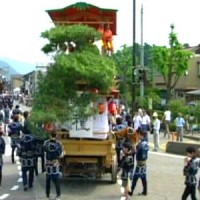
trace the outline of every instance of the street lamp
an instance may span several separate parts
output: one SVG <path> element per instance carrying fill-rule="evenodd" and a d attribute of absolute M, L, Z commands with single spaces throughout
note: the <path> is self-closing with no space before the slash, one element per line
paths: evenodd
<path fill-rule="evenodd" d="M 133 40 L 132 57 L 132 116 L 134 116 L 134 112 L 136 108 L 135 100 L 136 98 L 136 89 L 135 76 L 136 60 L 136 47 L 135 43 L 136 37 L 136 0 L 133 0 Z"/>

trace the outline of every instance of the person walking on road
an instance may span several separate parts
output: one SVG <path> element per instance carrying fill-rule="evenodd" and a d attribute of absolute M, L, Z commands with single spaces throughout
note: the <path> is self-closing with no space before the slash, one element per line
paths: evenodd
<path fill-rule="evenodd" d="M 37 177 L 38 173 L 38 161 L 40 157 L 41 161 L 41 168 L 43 174 L 45 171 L 45 162 L 44 147 L 44 143 L 46 139 L 45 137 L 37 136 L 36 137 L 36 160 L 35 173 Z"/>
<path fill-rule="evenodd" d="M 5 105 L 3 112 L 4 110 L 4 132 L 7 133 L 7 127 L 11 120 L 11 111 L 8 105 Z"/>
<path fill-rule="evenodd" d="M 169 140 L 170 138 L 170 133 L 169 126 L 171 122 L 171 111 L 167 108 L 165 112 L 164 113 L 163 119 L 165 126 L 164 138 L 165 136 L 166 138 L 166 134 Z"/>
<path fill-rule="evenodd" d="M 154 147 L 154 151 L 158 151 L 159 149 L 159 141 L 160 127 L 161 122 L 160 121 L 158 118 L 158 115 L 155 111 L 153 114 L 153 137 Z"/>
<path fill-rule="evenodd" d="M 177 137 L 177 141 L 178 141 L 182 142 L 183 140 L 183 134 L 184 130 L 185 122 L 184 118 L 183 118 L 181 113 L 178 113 L 178 116 L 175 120 L 176 127 Z"/>
<path fill-rule="evenodd" d="M 56 191 L 56 200 L 60 200 L 61 193 L 60 184 L 61 173 L 60 172 L 59 159 L 62 155 L 62 147 L 60 143 L 56 139 L 56 133 L 54 132 L 51 133 L 51 138 L 44 143 L 44 147 L 46 162 L 46 194 L 47 198 L 50 198 L 50 189 L 51 181 L 53 181 L 55 185 Z"/>
<path fill-rule="evenodd" d="M 141 178 L 143 187 L 143 191 L 138 195 L 147 195 L 147 181 L 146 170 L 147 166 L 146 163 L 148 158 L 148 154 L 149 146 L 147 140 L 146 142 L 146 137 L 147 133 L 144 131 L 139 131 L 139 135 L 140 141 L 136 147 L 136 160 L 137 162 L 133 177 L 131 189 L 132 190 L 128 193 L 131 197 L 133 193 L 137 183 L 138 179 Z"/>
<path fill-rule="evenodd" d="M 19 155 L 21 163 L 22 169 L 22 175 L 24 190 L 25 192 L 28 188 L 32 188 L 33 186 L 34 176 L 35 160 L 35 154 L 36 148 L 35 139 L 33 135 L 29 132 L 30 133 L 24 133 L 20 140 L 19 151 L 18 155 Z M 27 173 L 29 173 L 29 177 L 27 177 Z"/>
<path fill-rule="evenodd" d="M 199 163 L 199 159 L 197 159 L 197 151 L 195 147 L 194 146 L 190 146 L 186 148 L 187 156 L 184 161 L 185 162 L 184 165 L 183 173 L 185 177 L 185 189 L 182 195 L 182 200 L 186 200 L 189 195 L 191 195 L 191 199 L 193 200 L 197 200 L 196 195 L 196 186 L 197 182 L 196 175 L 198 173 Z"/>
<path fill-rule="evenodd" d="M 8 126 L 8 136 L 12 137 L 11 138 L 11 146 L 12 150 L 11 157 L 12 163 L 15 163 L 15 159 L 14 157 L 15 151 L 18 147 L 18 145 L 20 141 L 20 137 L 22 129 L 22 126 L 19 121 L 19 116 L 17 115 L 16 114 L 13 118 L 13 122 L 11 122 Z"/>
<path fill-rule="evenodd" d="M 2 178 L 2 174 L 3 160 L 3 155 L 5 152 L 5 141 L 2 136 L 3 136 L 3 132 L 1 130 L 0 133 L 0 186 L 1 188 Z"/>
<path fill-rule="evenodd" d="M 135 114 L 133 118 L 133 125 L 134 131 L 136 131 L 140 128 L 141 128 L 142 121 L 142 117 L 139 112 L 135 112 Z"/>
<path fill-rule="evenodd" d="M 142 121 L 141 125 L 141 129 L 147 133 L 146 138 L 147 142 L 149 140 L 149 136 L 150 132 L 151 121 L 150 117 L 147 112 L 148 111 L 143 110 Z"/>
<path fill-rule="evenodd" d="M 130 199 L 129 198 L 129 193 L 128 195 L 129 190 L 129 186 L 130 180 L 132 177 L 133 173 L 134 163 L 135 151 L 132 144 L 129 142 L 125 142 L 123 145 L 123 155 L 120 161 L 119 166 L 122 170 L 121 178 L 122 180 L 122 185 L 124 188 L 124 193 L 126 200 Z"/>

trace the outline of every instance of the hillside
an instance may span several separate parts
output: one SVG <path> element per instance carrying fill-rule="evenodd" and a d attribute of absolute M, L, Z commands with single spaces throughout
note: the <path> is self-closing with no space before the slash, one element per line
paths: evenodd
<path fill-rule="evenodd" d="M 34 70 L 35 70 L 35 65 L 31 64 L 32 63 L 27 63 L 19 61 L 14 60 L 9 58 L 4 58 L 0 57 L 0 68 L 7 68 L 8 66 L 9 70 L 9 73 L 10 75 L 15 74 L 26 74 Z"/>

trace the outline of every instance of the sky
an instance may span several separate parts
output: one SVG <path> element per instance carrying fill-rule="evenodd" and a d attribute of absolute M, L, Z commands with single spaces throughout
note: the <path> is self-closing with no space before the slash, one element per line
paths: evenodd
<path fill-rule="evenodd" d="M 62 8 L 80 1 L 70 0 L 0 0 L 0 57 L 10 58 L 35 65 L 45 64 L 50 61 L 50 57 L 46 56 L 41 50 L 41 49 L 47 41 L 40 37 L 41 32 L 49 29 L 54 26 L 50 18 L 45 10 L 52 9 L 57 9 Z M 149 44 L 164 45 L 168 45 L 168 37 L 170 30 L 170 24 L 174 23 L 175 27 L 174 32 L 177 32 L 180 43 L 188 43 L 192 46 L 200 44 L 199 12 L 200 4 L 200 0 L 136 0 L 136 42 L 140 43 L 141 29 L 140 17 L 141 7 L 143 4 L 143 41 Z M 133 0 L 84 0 L 85 2 L 104 8 L 117 9 L 117 35 L 114 40 L 115 49 L 119 49 L 123 44 L 132 45 L 133 31 Z"/>

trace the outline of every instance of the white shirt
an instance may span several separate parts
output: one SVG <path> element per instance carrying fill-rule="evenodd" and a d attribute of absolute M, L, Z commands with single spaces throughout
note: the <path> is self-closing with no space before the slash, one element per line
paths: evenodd
<path fill-rule="evenodd" d="M 149 115 L 148 116 L 147 114 L 143 116 L 142 119 L 142 125 L 150 125 L 150 121 L 151 123 Z"/>
<path fill-rule="evenodd" d="M 134 127 L 135 132 L 137 129 L 138 131 L 139 126 L 140 127 L 142 123 L 142 117 L 139 115 L 135 115 L 133 119 Z"/>
<path fill-rule="evenodd" d="M 167 121 L 171 121 L 171 111 L 168 110 L 164 112 L 165 120 Z"/>
<path fill-rule="evenodd" d="M 153 128 L 156 133 L 159 133 L 160 129 L 160 123 L 161 123 L 159 119 L 157 117 L 153 122 Z"/>

